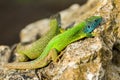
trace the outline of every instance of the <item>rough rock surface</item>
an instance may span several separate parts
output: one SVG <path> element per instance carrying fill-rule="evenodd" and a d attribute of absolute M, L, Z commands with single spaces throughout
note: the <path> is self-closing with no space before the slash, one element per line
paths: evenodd
<path fill-rule="evenodd" d="M 17 70 L 11 69 L 13 70 L 6 69 L 2 67 L 2 64 L 4 64 L 10 56 L 8 53 L 10 54 L 11 53 L 11 49 L 9 47 L 5 46 L 0 46 L 0 80 L 120 80 L 120 30 L 120 0 L 98 0 L 100 1 L 94 0 L 89 0 L 85 5 L 81 6 L 75 4 L 68 9 L 65 10 L 60 12 L 60 13 L 62 17 L 62 26 L 65 27 L 71 23 L 75 21 L 77 23 L 86 18 L 93 15 L 100 15 L 104 18 L 102 23 L 94 32 L 98 34 L 98 35 L 92 38 L 86 38 L 73 43 L 67 46 L 66 49 L 61 52 L 61 56 L 58 62 L 54 62 L 50 63 L 47 67 L 41 69 L 31 70 Z M 30 42 L 35 40 L 36 39 L 36 35 L 38 35 L 42 29 L 47 30 L 49 20 L 48 22 L 47 18 L 46 20 L 42 20 L 31 24 L 21 31 L 21 42 Z M 41 32 L 42 35 L 45 32 Z M 30 35 L 30 31 L 32 31 L 31 33 Z"/>

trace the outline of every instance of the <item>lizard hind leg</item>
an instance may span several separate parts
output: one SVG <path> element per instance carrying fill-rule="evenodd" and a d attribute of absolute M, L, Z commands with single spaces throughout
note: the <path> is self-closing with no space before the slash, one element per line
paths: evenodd
<path fill-rule="evenodd" d="M 17 59 L 16 57 L 17 61 L 22 62 L 28 61 L 28 57 L 27 56 L 23 54 L 18 54 L 20 55 L 16 55 Z"/>
<path fill-rule="evenodd" d="M 58 52 L 57 49 L 54 48 L 50 50 L 49 54 L 52 59 L 52 60 L 54 63 L 58 62 L 58 61 L 63 54 L 64 53 L 60 53 L 58 56 Z"/>
<path fill-rule="evenodd" d="M 51 57 L 52 61 L 56 62 L 58 54 L 58 51 L 54 48 L 50 50 L 48 57 Z"/>

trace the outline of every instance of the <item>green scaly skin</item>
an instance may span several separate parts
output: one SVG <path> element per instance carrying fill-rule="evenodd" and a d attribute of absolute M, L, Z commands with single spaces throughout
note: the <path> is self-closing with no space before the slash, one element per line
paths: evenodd
<path fill-rule="evenodd" d="M 39 39 L 36 41 L 28 45 L 24 46 L 20 44 L 19 43 L 16 49 L 17 57 L 17 59 L 22 62 L 25 61 L 27 61 L 29 57 L 29 59 L 34 59 L 40 56 L 40 54 L 41 54 L 48 43 L 53 37 L 59 34 L 61 29 L 60 30 L 61 27 L 60 20 L 61 22 L 60 18 L 60 14 L 59 14 L 52 16 L 50 19 L 50 30 L 44 35 Z"/>
<path fill-rule="evenodd" d="M 52 61 L 50 60 L 55 60 L 57 57 L 57 52 L 59 52 L 63 50 L 66 46 L 73 42 L 86 37 L 89 37 L 94 36 L 90 33 L 101 23 L 102 19 L 102 17 L 100 16 L 93 16 L 89 18 L 88 18 L 84 21 L 76 25 L 72 28 L 71 28 L 68 30 L 56 36 L 50 40 L 50 41 L 40 56 L 36 59 L 32 61 L 27 62 L 11 63 L 6 64 L 5 67 L 9 68 L 18 69 L 33 69 L 45 67 L 47 65 Z"/>

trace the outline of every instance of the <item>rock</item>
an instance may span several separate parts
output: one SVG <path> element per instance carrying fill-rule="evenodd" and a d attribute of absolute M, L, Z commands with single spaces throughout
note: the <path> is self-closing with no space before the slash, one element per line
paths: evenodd
<path fill-rule="evenodd" d="M 81 6 L 80 6 L 76 4 L 73 5 L 69 8 L 65 10 L 60 12 L 60 13 L 62 17 L 62 27 L 66 27 L 67 26 L 73 22 L 76 24 L 88 17 L 94 15 L 100 15 L 103 17 L 103 21 L 99 27 L 93 32 L 98 34 L 98 35 L 92 38 L 86 38 L 75 42 L 69 45 L 60 53 L 61 55 L 57 62 L 53 62 L 51 63 L 47 66 L 41 69 L 31 70 L 12 70 L 6 69 L 1 67 L 0 72 L 1 73 L 0 78 L 6 80 L 10 79 L 33 80 L 39 80 L 37 79 L 44 80 L 120 80 L 120 54 L 120 20 L 120 5 L 120 1 L 118 0 L 98 0 L 100 1 L 93 0 L 89 0 L 85 5 Z M 24 29 L 23 29 L 21 33 L 22 37 L 21 38 L 21 42 L 33 41 L 36 39 L 36 35 L 45 33 L 38 33 L 43 30 L 42 29 L 42 28 L 46 29 L 45 32 L 47 31 L 49 22 L 47 19 L 44 23 L 44 20 L 41 20 L 39 24 L 39 21 L 31 24 Z M 0 46 L 0 50 L 3 50 L 2 52 L 0 51 L 1 55 L 6 53 L 5 49 L 2 49 Z M 2 64 L 7 61 L 5 60 L 1 60 L 0 64 L 1 62 Z M 37 24 L 41 25 L 40 29 L 37 25 L 35 28 L 36 24 Z M 0 59 L 4 58 L 3 57 L 2 55 Z M 28 37 L 24 37 L 28 35 L 30 36 Z M 9 49 L 7 53 L 10 53 Z M 42 27 L 43 26 L 47 27 L 46 28 Z M 30 32 L 34 32 L 32 33 L 30 35 Z"/>
<path fill-rule="evenodd" d="M 11 51 L 9 47 L 4 45 L 1 45 L 0 48 L 0 80 L 3 80 L 5 77 L 4 68 L 1 66 L 5 63 L 8 62 L 8 58 L 10 57 L 10 53 Z"/>
<path fill-rule="evenodd" d="M 49 27 L 49 20 L 47 19 L 42 19 L 44 20 L 37 21 L 28 25 L 22 30 L 21 29 L 20 36 L 20 41 L 24 43 L 31 42 L 35 41 L 37 38 L 38 37 L 39 37 L 45 33 L 45 31 L 46 33 L 49 28 L 48 25 Z"/>
<path fill-rule="evenodd" d="M 8 62 L 8 58 L 9 60 L 11 53 L 10 55 L 11 51 L 10 47 L 5 45 L 1 45 L 0 48 L 0 65 L 2 65 L 6 62 Z"/>

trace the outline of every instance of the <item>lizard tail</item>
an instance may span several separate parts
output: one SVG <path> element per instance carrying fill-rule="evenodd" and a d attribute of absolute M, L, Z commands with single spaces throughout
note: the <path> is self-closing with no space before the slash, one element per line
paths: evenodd
<path fill-rule="evenodd" d="M 11 69 L 33 69 L 45 67 L 47 65 L 51 62 L 50 59 L 46 59 L 48 58 L 40 60 L 38 61 L 39 60 L 35 60 L 27 62 L 22 62 L 16 63 L 18 62 L 14 63 L 10 63 L 4 64 L 4 67 Z"/>

